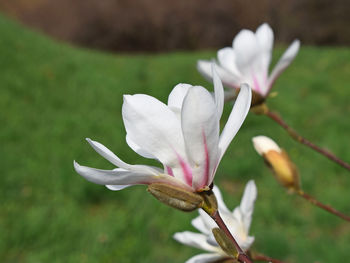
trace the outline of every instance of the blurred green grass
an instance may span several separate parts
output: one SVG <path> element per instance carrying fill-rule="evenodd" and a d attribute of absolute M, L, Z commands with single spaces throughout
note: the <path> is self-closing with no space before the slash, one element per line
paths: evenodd
<path fill-rule="evenodd" d="M 158 202 L 146 192 L 144 186 L 137 186 L 118 192 L 109 191 L 104 187 L 89 183 L 75 173 L 72 164 L 74 159 L 92 167 L 113 168 L 110 164 L 97 155 L 83 139 L 87 136 L 103 143 L 129 163 L 148 163 L 127 147 L 121 114 L 122 94 L 146 93 L 165 101 L 173 86 L 181 82 L 199 84 L 212 89 L 212 85 L 205 82 L 195 69 L 196 59 L 215 57 L 215 51 L 187 52 L 153 55 L 113 55 L 84 50 L 57 43 L 0 16 L 0 66 L 0 143 L 0 258 L 1 262 L 172 262 L 182 262 L 201 251 L 178 244 L 171 238 L 174 232 L 192 229 L 189 221 L 198 214 L 175 211 Z M 345 213 L 350 214 L 350 181 L 349 172 L 291 140 L 283 130 L 266 118 L 250 114 L 229 148 L 217 172 L 216 183 L 222 188 L 227 205 L 233 209 L 239 202 L 244 185 L 250 179 L 255 179 L 259 192 L 251 232 L 257 238 L 253 248 L 272 257 L 295 262 L 342 262 L 349 257 L 350 225 L 312 206 L 295 196 L 288 195 L 275 181 L 251 145 L 251 137 L 260 134 L 271 136 L 288 151 L 300 170 L 305 191 L 332 205 Z M 274 89 L 279 95 L 269 100 L 269 106 L 279 111 L 286 121 L 308 138 L 350 161 L 349 139 L 350 49 L 303 47 L 296 60 L 277 82 Z M 231 105 L 226 105 L 222 122 L 226 121 Z M 284 49 L 280 47 L 274 55 L 279 56 Z"/>

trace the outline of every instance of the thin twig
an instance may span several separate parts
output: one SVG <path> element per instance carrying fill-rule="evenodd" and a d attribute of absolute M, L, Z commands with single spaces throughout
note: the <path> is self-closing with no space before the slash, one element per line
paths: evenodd
<path fill-rule="evenodd" d="M 276 113 L 269 110 L 267 110 L 264 114 L 273 120 L 286 130 L 293 139 L 307 146 L 321 154 L 345 168 L 349 170 L 350 170 L 350 164 L 342 160 L 341 159 L 330 152 L 324 149 L 323 149 L 316 145 L 311 142 L 300 135 L 293 129 Z"/>
<path fill-rule="evenodd" d="M 313 197 L 305 193 L 304 191 L 300 190 L 296 192 L 298 193 L 297 194 L 305 199 L 311 203 L 329 212 L 330 213 L 335 215 L 345 220 L 350 222 L 350 216 L 345 215 L 332 207 L 328 205 L 326 205 L 322 203 Z"/>
<path fill-rule="evenodd" d="M 212 218 L 216 223 L 220 229 L 224 231 L 226 235 L 230 238 L 234 245 L 238 253 L 237 258 L 238 261 L 242 263 L 252 263 L 251 259 L 249 258 L 241 248 L 237 242 L 228 229 L 226 225 L 222 219 L 218 211 L 217 211 L 212 215 L 211 216 Z"/>

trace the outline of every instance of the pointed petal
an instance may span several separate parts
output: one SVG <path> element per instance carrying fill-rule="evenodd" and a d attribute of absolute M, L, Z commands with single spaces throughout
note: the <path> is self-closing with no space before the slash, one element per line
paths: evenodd
<path fill-rule="evenodd" d="M 179 242 L 186 245 L 211 252 L 215 252 L 219 251 L 219 247 L 218 246 L 214 246 L 208 243 L 207 240 L 207 236 L 203 234 L 196 233 L 188 231 L 183 231 L 185 232 L 179 232 L 174 234 L 173 238 Z"/>
<path fill-rule="evenodd" d="M 240 205 L 240 210 L 242 214 L 243 226 L 244 224 L 245 232 L 247 233 L 249 232 L 250 224 L 251 226 L 252 217 L 254 209 L 254 205 L 257 197 L 257 188 L 255 184 L 254 180 L 250 180 L 247 184 L 245 188 L 244 192 Z"/>
<path fill-rule="evenodd" d="M 78 163 L 74 161 L 74 167 L 77 173 L 84 177 L 87 180 L 94 183 L 104 185 L 127 185 L 142 184 L 146 184 L 157 181 L 157 177 L 152 174 L 145 172 L 144 173 L 128 171 L 124 169 L 120 168 L 112 170 L 105 170 L 97 169 L 79 165 Z"/>
<path fill-rule="evenodd" d="M 194 189 L 200 189 L 204 186 L 208 185 L 210 174 L 213 170 L 218 158 L 219 123 L 216 106 L 211 94 L 204 88 L 199 86 L 195 86 L 190 88 L 184 100 L 181 115 L 182 127 L 187 155 L 191 163 L 193 178 L 192 185 Z"/>
<path fill-rule="evenodd" d="M 300 45 L 300 41 L 298 40 L 294 40 L 293 42 L 284 53 L 274 68 L 270 75 L 268 82 L 268 86 L 271 88 L 273 84 L 281 73 L 289 66 L 296 56 L 299 50 Z"/>
<path fill-rule="evenodd" d="M 221 66 L 225 69 L 230 73 L 237 77 L 235 78 L 240 78 L 241 76 L 241 74 L 235 63 L 236 56 L 233 49 L 230 47 L 225 47 L 227 48 L 220 49 L 217 53 L 218 60 Z"/>
<path fill-rule="evenodd" d="M 247 84 L 242 84 L 241 87 L 240 92 L 236 100 L 231 113 L 225 126 L 220 136 L 219 144 L 220 156 L 220 161 L 227 148 L 230 143 L 240 128 L 248 113 L 250 108 L 251 102 L 251 98 L 252 94 L 251 89 Z"/>
<path fill-rule="evenodd" d="M 216 106 L 217 110 L 217 116 L 219 121 L 222 115 L 224 104 L 224 91 L 222 83 L 218 74 L 216 70 L 216 67 L 214 63 L 212 63 L 212 71 L 214 87 L 215 101 Z"/>
<path fill-rule="evenodd" d="M 215 63 L 217 71 L 221 80 L 226 87 L 233 88 L 238 88 L 240 83 L 240 80 L 235 76 L 220 66 Z M 197 63 L 197 69 L 201 75 L 209 81 L 212 82 L 213 80 L 212 72 L 211 67 L 212 61 L 199 60 Z"/>
<path fill-rule="evenodd" d="M 169 95 L 168 100 L 168 106 L 173 109 L 173 108 L 177 109 L 181 109 L 182 107 L 183 101 L 187 93 L 189 88 L 193 85 L 180 83 L 181 84 L 176 85 L 173 89 Z"/>
<path fill-rule="evenodd" d="M 213 191 L 217 200 L 219 211 L 224 211 L 228 212 L 229 210 L 225 204 L 223 200 L 223 199 L 220 189 L 215 185 L 214 184 Z"/>
<path fill-rule="evenodd" d="M 125 127 L 129 138 L 140 147 L 157 158 L 164 165 L 172 168 L 181 166 L 179 159 L 179 156 L 186 161 L 186 156 L 183 136 L 180 121 L 174 112 L 166 105 L 154 98 L 153 97 L 141 94 L 124 96 L 124 102 L 122 110 Z M 181 176 L 184 181 L 183 174 L 175 173 L 175 177 Z"/>
<path fill-rule="evenodd" d="M 106 147 L 100 143 L 96 141 L 94 141 L 88 138 L 86 138 L 86 139 L 96 152 L 109 161 L 113 164 L 119 167 L 127 170 L 136 171 L 143 173 L 146 171 L 151 174 L 156 175 L 158 175 L 160 171 L 159 170 L 149 166 L 143 165 L 131 165 L 126 163 L 120 159 L 111 151 Z"/>
<path fill-rule="evenodd" d="M 221 259 L 225 258 L 225 256 L 215 253 L 204 253 L 195 256 L 186 261 L 185 263 L 212 263 L 220 260 Z"/>
<path fill-rule="evenodd" d="M 266 23 L 265 23 L 258 27 L 256 31 L 256 36 L 258 43 L 260 47 L 261 57 L 263 65 L 263 67 L 267 70 L 270 64 L 271 59 L 272 47 L 273 49 L 274 36 L 273 32 L 270 26 Z"/>

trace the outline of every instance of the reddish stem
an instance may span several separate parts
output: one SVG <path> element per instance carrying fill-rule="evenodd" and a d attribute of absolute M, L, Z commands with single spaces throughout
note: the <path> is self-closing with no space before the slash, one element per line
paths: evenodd
<path fill-rule="evenodd" d="M 345 168 L 349 170 L 350 170 L 350 164 L 342 160 L 330 152 L 324 149 L 323 149 L 316 145 L 311 142 L 300 135 L 293 129 L 277 114 L 268 110 L 264 114 L 273 120 L 286 130 L 293 139 L 307 146 L 321 154 Z"/>
<path fill-rule="evenodd" d="M 305 193 L 301 190 L 297 191 L 298 195 L 302 197 L 311 203 L 333 214 L 345 220 L 350 222 L 350 216 L 345 215 L 332 207 L 328 205 L 326 205 L 317 200 L 313 197 Z"/>
<path fill-rule="evenodd" d="M 242 263 L 252 263 L 251 259 L 246 255 L 237 242 L 230 232 L 226 225 L 222 219 L 218 211 L 217 211 L 210 215 L 212 218 L 214 220 L 221 230 L 223 230 L 226 235 L 230 238 L 234 245 L 238 253 L 237 258 L 238 261 Z"/>

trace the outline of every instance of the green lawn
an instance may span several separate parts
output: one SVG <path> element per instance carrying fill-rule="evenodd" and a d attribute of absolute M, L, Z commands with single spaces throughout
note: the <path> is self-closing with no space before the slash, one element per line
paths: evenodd
<path fill-rule="evenodd" d="M 0 16 L 0 124 L 0 262 L 120 262 L 125 263 L 182 262 L 201 251 L 180 245 L 172 239 L 173 232 L 191 230 L 190 221 L 197 213 L 184 213 L 167 207 L 148 194 L 145 186 L 135 186 L 116 193 L 88 182 L 75 173 L 73 166 L 74 159 L 85 165 L 103 168 L 113 167 L 90 148 L 83 138 L 89 137 L 103 143 L 129 163 L 148 163 L 127 147 L 121 114 L 122 94 L 146 93 L 165 101 L 173 86 L 181 82 L 201 85 L 212 88 L 195 70 L 196 59 L 214 57 L 215 51 L 179 52 L 155 55 L 114 55 L 75 48 L 50 40 Z M 215 182 L 222 188 L 227 205 L 233 209 L 238 203 L 245 183 L 250 179 L 256 180 L 259 192 L 251 232 L 257 238 L 253 248 L 272 257 L 295 262 L 342 262 L 350 257 L 350 224 L 311 206 L 298 197 L 287 194 L 276 182 L 251 145 L 251 136 L 263 134 L 272 137 L 288 151 L 300 170 L 305 191 L 332 205 L 345 213 L 350 214 L 350 173 L 321 156 L 291 140 L 282 129 L 266 118 L 251 113 L 229 148 L 219 167 Z M 278 110 L 286 121 L 308 138 L 350 161 L 349 139 L 350 87 L 350 48 L 303 47 L 294 64 L 277 80 L 274 89 L 279 95 L 268 101 L 270 108 Z M 222 123 L 226 121 L 231 105 L 226 105 Z M 284 49 L 280 48 L 274 55 L 279 56 Z"/>

